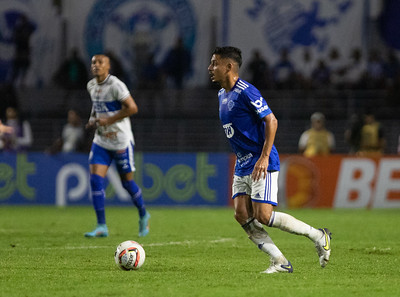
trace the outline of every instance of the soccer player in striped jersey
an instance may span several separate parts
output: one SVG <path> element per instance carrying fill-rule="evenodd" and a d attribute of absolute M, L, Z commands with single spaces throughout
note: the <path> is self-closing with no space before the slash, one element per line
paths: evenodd
<path fill-rule="evenodd" d="M 219 115 L 225 133 L 236 156 L 236 162 L 232 190 L 235 212 L 235 218 L 253 242 L 264 252 L 270 256 L 271 265 L 262 273 L 293 272 L 293 266 L 274 243 L 262 225 L 273 227 L 292 233 L 305 236 L 314 242 L 319 258 L 320 266 L 325 267 L 329 260 L 331 234 L 327 228 L 317 229 L 285 213 L 274 211 L 274 206 L 277 206 L 278 178 L 280 167 L 279 155 L 274 145 L 274 141 L 277 128 L 277 120 L 260 92 L 253 86 L 239 77 L 239 69 L 242 63 L 241 50 L 234 47 L 217 47 L 213 52 L 208 70 L 212 81 L 217 83 L 222 87 L 218 93 L 219 103 Z"/>
<path fill-rule="evenodd" d="M 105 187 L 104 182 L 107 171 L 113 160 L 115 161 L 117 169 L 120 175 L 123 186 L 130 195 L 133 203 L 137 207 L 139 214 L 139 236 L 146 236 L 149 231 L 148 223 L 150 215 L 145 208 L 142 196 L 142 192 L 133 179 L 134 165 L 134 140 L 129 117 L 138 112 L 138 108 L 128 89 L 125 84 L 116 77 L 110 74 L 110 60 L 108 56 L 101 54 L 92 57 L 91 64 L 91 70 L 94 78 L 88 82 L 87 89 L 90 95 L 92 102 L 92 112 L 86 128 L 96 128 L 95 134 L 89 157 L 90 177 L 93 204 L 97 218 L 97 226 L 93 231 L 85 233 L 85 237 L 104 237 L 108 236 L 108 230 L 105 217 Z"/>

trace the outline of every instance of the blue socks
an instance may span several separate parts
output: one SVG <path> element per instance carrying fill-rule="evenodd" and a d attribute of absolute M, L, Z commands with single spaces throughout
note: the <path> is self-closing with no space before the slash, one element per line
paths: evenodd
<path fill-rule="evenodd" d="M 95 174 L 90 174 L 90 181 L 92 193 L 92 200 L 94 208 L 97 218 L 97 222 L 99 225 L 106 224 L 105 213 L 105 195 L 104 186 L 105 178 Z M 134 181 L 130 180 L 131 181 L 122 181 L 123 187 L 127 190 L 131 197 L 133 204 L 137 207 L 140 217 L 142 217 L 146 214 L 146 210 L 144 206 L 144 202 L 142 196 L 142 191 Z"/>
<path fill-rule="evenodd" d="M 105 199 L 104 182 L 104 178 L 100 176 L 95 174 L 91 174 L 90 177 L 90 181 L 92 193 L 92 200 L 93 204 L 96 214 L 97 218 L 97 222 L 100 226 L 100 224 L 104 224 L 106 223 L 105 216 Z"/>
<path fill-rule="evenodd" d="M 142 196 L 142 192 L 141 190 L 135 182 L 135 181 L 132 180 L 126 181 L 127 180 L 123 181 L 122 182 L 123 187 L 127 190 L 131 197 L 133 204 L 137 207 L 139 212 L 139 216 L 142 217 L 146 214 L 146 210 L 144 206 L 144 202 Z"/>

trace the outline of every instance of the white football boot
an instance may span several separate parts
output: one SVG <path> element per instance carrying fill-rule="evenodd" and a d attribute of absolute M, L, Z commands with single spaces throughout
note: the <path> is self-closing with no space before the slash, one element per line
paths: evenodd
<path fill-rule="evenodd" d="M 271 264 L 268 269 L 265 270 L 260 273 L 264 273 L 268 274 L 284 272 L 291 273 L 293 272 L 293 267 L 290 262 L 291 261 L 287 261 L 287 264 L 286 264 L 271 262 Z"/>
<path fill-rule="evenodd" d="M 332 233 L 326 228 L 321 228 L 323 229 L 318 229 L 323 233 L 320 239 L 315 242 L 315 246 L 319 257 L 319 260 L 321 267 L 325 267 L 327 264 L 329 260 L 331 251 L 331 243 L 330 245 L 331 237 Z"/>

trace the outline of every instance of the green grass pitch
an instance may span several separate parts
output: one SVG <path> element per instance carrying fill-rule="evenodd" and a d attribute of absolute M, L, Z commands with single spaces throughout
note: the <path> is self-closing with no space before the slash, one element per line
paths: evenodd
<path fill-rule="evenodd" d="M 327 227 L 333 232 L 331 261 L 324 270 L 319 266 L 318 259 L 313 243 L 309 239 L 270 228 L 267 229 L 274 241 L 294 266 L 294 274 L 259 274 L 270 265 L 268 257 L 256 248 L 233 218 L 233 208 L 148 208 L 152 216 L 150 234 L 144 238 L 137 238 L 138 221 L 137 212 L 133 207 L 107 207 L 106 212 L 110 237 L 90 239 L 83 237 L 83 233 L 91 230 L 95 222 L 94 211 L 89 207 L 20 207 L 0 206 L 0 296 L 165 296 L 367 296 L 400 296 L 400 209 L 384 210 L 337 210 L 317 209 L 287 210 L 290 214 L 316 227 Z M 139 271 L 122 271 L 116 267 L 113 257 L 116 246 L 124 240 L 136 240 L 142 244 L 146 252 L 146 261 Z"/>

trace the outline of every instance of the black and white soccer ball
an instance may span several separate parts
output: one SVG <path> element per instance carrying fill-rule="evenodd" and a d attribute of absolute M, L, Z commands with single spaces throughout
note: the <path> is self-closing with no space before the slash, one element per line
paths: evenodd
<path fill-rule="evenodd" d="M 114 257 L 115 262 L 120 269 L 125 270 L 137 270 L 144 264 L 145 260 L 145 251 L 142 246 L 138 243 L 132 240 L 128 240 L 121 243 L 117 246 Z"/>

